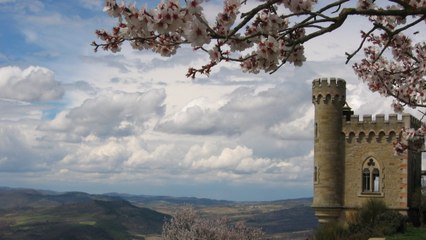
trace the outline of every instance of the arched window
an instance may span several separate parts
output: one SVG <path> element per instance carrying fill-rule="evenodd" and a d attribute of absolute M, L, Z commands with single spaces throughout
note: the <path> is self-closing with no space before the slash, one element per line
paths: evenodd
<path fill-rule="evenodd" d="M 381 175 L 380 167 L 377 161 L 373 158 L 369 158 L 363 163 L 362 178 L 362 193 L 378 193 L 382 192 L 380 187 L 381 183 L 380 179 Z"/>

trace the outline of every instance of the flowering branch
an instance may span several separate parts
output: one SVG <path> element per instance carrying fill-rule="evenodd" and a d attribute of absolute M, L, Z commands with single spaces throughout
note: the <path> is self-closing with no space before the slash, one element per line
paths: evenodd
<path fill-rule="evenodd" d="M 142 8 L 138 9 L 133 5 L 117 4 L 115 0 L 106 0 L 106 5 L 104 9 L 108 14 L 119 19 L 119 24 L 109 33 L 100 29 L 96 33 L 104 43 L 92 42 L 96 50 L 100 48 L 114 52 L 118 52 L 123 42 L 130 42 L 132 47 L 140 50 L 149 49 L 164 56 L 170 56 L 176 53 L 177 48 L 185 44 L 189 44 L 195 49 L 199 49 L 215 40 L 217 45 L 229 50 L 229 56 L 219 58 L 215 64 L 208 64 L 202 67 L 206 71 L 195 71 L 199 73 L 208 74 L 211 68 L 224 60 L 240 62 L 243 71 L 255 73 L 262 71 L 273 73 L 287 63 L 300 66 L 305 60 L 303 44 L 316 38 L 340 28 L 346 21 L 349 16 L 362 16 L 370 18 L 374 27 L 365 35 L 370 37 L 377 29 L 386 32 L 389 36 L 389 42 L 396 35 L 422 22 L 426 11 L 423 1 L 405 1 L 389 0 L 389 3 L 398 4 L 382 8 L 374 5 L 374 1 L 366 0 L 358 0 L 358 8 L 346 7 L 350 0 L 334 1 L 315 11 L 313 8 L 317 0 L 292 1 L 288 0 L 268 0 L 241 14 L 239 8 L 247 1 L 233 0 L 224 0 L 223 12 L 219 12 L 214 23 L 210 23 L 205 19 L 201 0 L 186 0 L 186 6 L 180 6 L 179 0 L 166 0 L 153 9 Z M 400 21 L 394 25 L 402 24 L 407 16 L 414 16 L 416 20 L 396 30 L 388 27 L 390 21 Z M 357 50 L 348 55 L 347 62 L 361 50 Z M 364 46 L 367 37 L 363 37 L 360 47 Z M 253 52 L 245 55 L 241 53 L 248 50 Z M 288 11 L 282 11 L 283 6 Z M 190 77 L 197 76 L 190 73 Z M 382 23 L 383 18 L 386 22 Z"/>
<path fill-rule="evenodd" d="M 167 57 L 175 54 L 181 45 L 191 45 L 192 49 L 206 52 L 211 60 L 199 68 L 190 67 L 186 76 L 194 78 L 199 74 L 209 75 L 213 68 L 224 62 L 238 62 L 243 72 L 255 73 L 264 72 L 273 73 L 286 64 L 301 66 L 305 61 L 304 44 L 342 27 L 351 17 L 366 18 L 371 24 L 368 31 L 361 31 L 360 43 L 357 49 L 351 53 L 346 53 L 346 64 L 363 50 L 364 56 L 359 62 L 353 64 L 354 71 L 369 87 L 371 91 L 395 98 L 393 106 L 396 112 L 404 110 L 404 106 L 417 107 L 426 107 L 426 45 L 424 41 L 414 42 L 410 37 L 425 29 L 426 17 L 426 0 L 392 0 L 382 1 L 380 6 L 376 5 L 374 0 L 358 0 L 356 7 L 352 6 L 353 1 L 347 0 L 324 1 L 321 8 L 316 9 L 318 0 L 266 0 L 244 13 L 240 12 L 241 7 L 248 0 L 224 0 L 223 8 L 212 23 L 205 18 L 202 0 L 186 0 L 184 6 L 177 0 L 164 0 L 152 9 L 142 8 L 138 9 L 135 5 L 117 4 L 115 0 L 106 0 L 104 11 L 118 19 L 118 23 L 111 31 L 97 30 L 96 34 L 102 42 L 92 42 L 96 52 L 99 48 L 117 53 L 124 42 L 129 42 L 134 49 L 153 51 Z"/>

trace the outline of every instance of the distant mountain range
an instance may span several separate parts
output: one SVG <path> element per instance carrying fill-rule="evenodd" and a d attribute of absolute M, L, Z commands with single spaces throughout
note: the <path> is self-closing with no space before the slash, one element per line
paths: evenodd
<path fill-rule="evenodd" d="M 41 190 L 0 187 L 0 240 L 30 239 L 39 240 L 48 240 L 52 239 L 69 240 L 89 239 L 98 240 L 132 239 L 139 240 L 161 235 L 162 225 L 179 206 L 186 205 L 191 205 L 199 211 L 204 217 L 225 217 L 233 221 L 243 221 L 252 226 L 260 227 L 269 235 L 308 230 L 315 228 L 318 223 L 310 206 L 312 202 L 312 198 L 295 199 L 265 202 L 237 202 L 202 198 L 136 195 L 116 193 L 96 194 L 90 194 L 82 192 L 67 192 L 63 193 Z"/>
<path fill-rule="evenodd" d="M 153 204 L 161 203 L 181 205 L 183 204 L 201 206 L 208 206 L 232 204 L 236 202 L 223 200 L 216 200 L 204 198 L 186 197 L 155 196 L 147 195 L 136 195 L 121 193 L 90 194 L 82 192 L 67 192 L 63 193 L 45 190 L 40 190 L 21 188 L 0 187 L 0 209 L 6 209 L 20 207 L 33 207 L 48 206 L 73 202 L 84 202 L 91 199 L 110 201 L 121 199 L 136 203 Z"/>
<path fill-rule="evenodd" d="M 188 197 L 179 197 L 161 196 L 139 195 L 135 195 L 119 193 L 106 193 L 102 196 L 118 197 L 126 200 L 130 202 L 149 204 L 156 204 L 160 202 L 171 204 L 181 205 L 184 204 L 200 206 L 205 206 L 224 205 L 236 203 L 232 201 L 221 200 L 217 200 L 204 198 Z"/>

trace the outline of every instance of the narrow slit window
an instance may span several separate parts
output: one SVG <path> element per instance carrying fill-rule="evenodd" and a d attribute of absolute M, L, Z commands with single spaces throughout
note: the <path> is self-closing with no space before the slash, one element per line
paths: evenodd
<path fill-rule="evenodd" d="M 316 166 L 314 166 L 314 183 L 317 183 L 318 181 L 318 167 Z"/>
<path fill-rule="evenodd" d="M 369 169 L 364 169 L 363 172 L 363 182 L 362 184 L 363 188 L 363 192 L 369 192 L 370 190 L 370 173 Z"/>

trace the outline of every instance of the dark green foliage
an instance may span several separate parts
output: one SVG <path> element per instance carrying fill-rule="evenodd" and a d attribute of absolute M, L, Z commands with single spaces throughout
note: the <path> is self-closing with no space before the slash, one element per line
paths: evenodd
<path fill-rule="evenodd" d="M 348 238 L 349 233 L 347 229 L 341 224 L 336 222 L 337 223 L 330 223 L 322 225 L 321 225 L 316 229 L 315 234 L 315 240 L 343 240 Z"/>
<path fill-rule="evenodd" d="M 23 239 L 40 240 L 84 240 L 88 239 L 97 240 L 115 240 L 106 230 L 96 226 L 84 225 L 73 224 L 67 223 L 52 223 L 40 223 L 28 224 L 21 226 L 14 227 L 9 231 L 0 233 L 0 239 L 5 240 L 19 240 Z M 130 239 L 130 235 L 128 237 L 124 239 Z"/>
<path fill-rule="evenodd" d="M 315 234 L 315 239 L 320 240 L 324 239 L 335 240 L 345 239 L 346 240 L 363 240 L 368 239 L 371 237 L 381 237 L 404 232 L 406 227 L 407 218 L 396 211 L 388 209 L 386 205 L 383 201 L 375 199 L 369 199 L 359 210 L 355 218 L 355 222 L 348 223 L 346 228 L 339 224 L 329 224 L 321 226 L 318 228 Z"/>
<path fill-rule="evenodd" d="M 414 226 L 424 226 L 426 223 L 426 187 L 422 186 L 424 187 L 420 187 L 416 188 L 413 198 L 413 206 L 418 209 L 417 210 L 416 212 L 411 212 L 410 220 L 412 221 Z"/>
<path fill-rule="evenodd" d="M 76 240 L 95 239 L 114 240 L 114 238 L 110 236 L 107 231 L 101 228 L 95 226 L 81 225 L 77 225 L 73 226 L 69 226 L 60 231 L 57 236 L 53 236 L 49 239 L 54 240 L 54 239 L 61 240 Z M 46 237 L 45 240 L 49 240 Z"/>
<path fill-rule="evenodd" d="M 379 235 L 375 235 L 372 231 L 372 229 L 368 228 L 364 228 L 357 232 L 350 232 L 345 240 L 366 240 L 373 236 L 379 237 Z"/>
<path fill-rule="evenodd" d="M 386 205 L 382 200 L 372 199 L 368 199 L 368 201 L 363 205 L 359 211 L 359 223 L 363 226 L 369 226 L 373 227 L 375 226 L 377 217 L 381 214 L 387 211 L 388 209 Z"/>
<path fill-rule="evenodd" d="M 358 223 L 353 223 L 348 225 L 348 240 L 362 240 L 367 239 L 374 234 L 372 229 L 373 228 L 364 226 Z"/>
<path fill-rule="evenodd" d="M 399 213 L 395 211 L 391 210 L 388 210 L 378 215 L 376 220 L 376 224 L 377 228 L 379 228 L 384 235 L 389 235 L 397 233 L 401 233 L 405 232 L 406 228 L 406 224 L 407 218 Z"/>
<path fill-rule="evenodd" d="M 163 222 L 171 217 L 149 209 L 137 207 L 124 200 L 116 200 L 112 199 L 107 201 L 94 199 L 81 200 L 80 196 L 76 202 L 69 201 L 57 206 L 39 208 L 32 208 L 18 212 L 15 210 L 10 210 L 16 218 L 15 223 L 8 224 L 0 232 L 0 240 L 16 240 L 21 239 L 42 240 L 58 239 L 71 240 L 75 239 L 107 240 L 143 239 L 142 235 L 149 234 L 161 234 Z"/>
<path fill-rule="evenodd" d="M 401 233 L 386 237 L 386 240 L 425 240 L 426 238 L 426 228 L 418 227 L 411 227 L 407 228 L 405 233 L 403 234 L 401 234 Z"/>
<path fill-rule="evenodd" d="M 386 205 L 382 200 L 374 199 L 369 199 L 361 208 L 358 213 L 358 222 L 353 223 L 349 225 L 349 230 L 351 234 L 351 239 L 363 239 L 373 236 L 377 237 L 381 237 L 405 231 L 405 224 L 408 219 L 396 211 L 388 209 Z M 362 235 L 358 238 L 353 238 L 354 235 Z"/>

